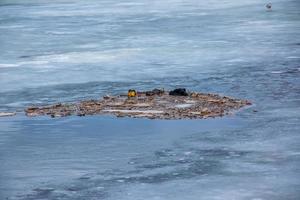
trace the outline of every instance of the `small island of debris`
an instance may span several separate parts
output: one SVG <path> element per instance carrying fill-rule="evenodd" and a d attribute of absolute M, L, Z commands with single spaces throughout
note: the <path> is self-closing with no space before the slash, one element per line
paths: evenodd
<path fill-rule="evenodd" d="M 115 96 L 105 96 L 99 100 L 88 100 L 75 103 L 62 103 L 41 107 L 30 107 L 24 110 L 27 116 L 31 116 L 48 115 L 52 117 L 62 117 L 72 115 L 82 116 L 89 115 L 96 115 L 111 114 L 120 117 L 148 118 L 151 119 L 190 119 L 214 117 L 222 116 L 247 105 L 251 105 L 250 101 L 212 94 L 206 93 L 188 92 L 183 88 L 179 88 L 172 91 L 165 91 L 161 89 L 156 89 L 149 91 L 141 92 L 133 90 L 129 90 L 127 94 Z"/>

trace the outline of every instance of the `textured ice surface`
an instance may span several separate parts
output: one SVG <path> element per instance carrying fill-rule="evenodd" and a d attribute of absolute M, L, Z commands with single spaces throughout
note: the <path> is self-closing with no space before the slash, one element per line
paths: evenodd
<path fill-rule="evenodd" d="M 272 0 L 273 12 L 265 12 L 265 2 L 257 0 L 214 0 L 206 1 L 186 0 L 146 1 L 142 0 L 88 1 L 66 0 L 0 0 L 0 111 L 9 112 L 33 104 L 49 104 L 61 101 L 76 101 L 85 98 L 97 98 L 108 93 L 117 94 L 132 88 L 143 90 L 162 87 L 170 88 L 185 87 L 195 91 L 219 93 L 252 100 L 256 105 L 234 116 L 221 119 L 197 121 L 159 121 L 120 119 L 101 117 L 74 117 L 50 120 L 46 118 L 30 119 L 19 116 L 10 119 L 0 118 L 0 199 L 97 199 L 164 200 L 168 199 L 188 200 L 249 199 L 298 200 L 300 195 L 300 100 L 300 45 L 299 0 Z"/>

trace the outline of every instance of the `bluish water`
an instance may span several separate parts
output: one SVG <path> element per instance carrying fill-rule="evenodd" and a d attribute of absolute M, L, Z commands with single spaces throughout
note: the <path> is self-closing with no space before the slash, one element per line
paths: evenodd
<path fill-rule="evenodd" d="M 47 104 L 64 101 L 74 101 L 125 92 L 130 88 L 143 89 L 185 87 L 191 90 L 218 93 L 251 100 L 255 104 L 233 115 L 218 119 L 170 121 L 118 118 L 108 116 L 70 117 L 60 119 L 38 118 L 27 118 L 20 113 L 14 117 L 0 119 L 0 199 L 114 199 L 155 200 L 172 199 L 203 200 L 234 199 L 242 200 L 277 199 L 296 200 L 300 198 L 300 33 L 300 2 L 296 0 L 273 0 L 273 11 L 266 11 L 264 1 L 254 0 L 212 0 L 208 1 L 182 0 L 149 1 L 125 0 L 106 1 L 52 0 L 0 0 L 0 111 L 21 111 L 27 106 L 33 104 Z"/>

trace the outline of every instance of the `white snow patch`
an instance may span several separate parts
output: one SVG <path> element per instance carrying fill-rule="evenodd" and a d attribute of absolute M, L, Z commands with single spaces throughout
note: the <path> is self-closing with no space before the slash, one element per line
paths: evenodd
<path fill-rule="evenodd" d="M 156 114 L 163 113 L 163 111 L 155 110 L 126 110 L 116 109 L 112 109 L 110 110 L 103 110 L 103 112 L 114 112 L 129 113 L 135 113 L 150 114 Z"/>

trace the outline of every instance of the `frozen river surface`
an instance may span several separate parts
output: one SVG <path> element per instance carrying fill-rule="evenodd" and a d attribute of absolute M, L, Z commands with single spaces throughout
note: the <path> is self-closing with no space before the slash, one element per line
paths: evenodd
<path fill-rule="evenodd" d="M 273 11 L 266 11 L 265 2 L 260 0 L 167 0 L 163 1 L 129 0 L 63 0 L 0 0 L 0 111 L 22 110 L 30 104 L 46 104 L 63 101 L 74 101 L 89 98 L 97 98 L 108 93 L 115 94 L 131 88 L 141 89 L 185 87 L 191 90 L 206 92 L 214 92 L 251 100 L 255 104 L 231 116 L 207 120 L 150 120 L 93 116 L 52 119 L 44 117 L 28 118 L 20 114 L 14 117 L 0 119 L 0 199 L 19 200 L 74 200 L 78 199 L 145 200 L 283 200 L 300 200 L 300 0 L 273 0 Z"/>

